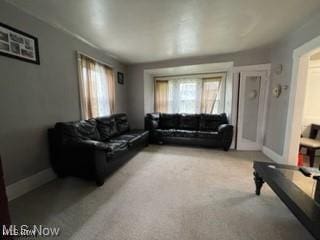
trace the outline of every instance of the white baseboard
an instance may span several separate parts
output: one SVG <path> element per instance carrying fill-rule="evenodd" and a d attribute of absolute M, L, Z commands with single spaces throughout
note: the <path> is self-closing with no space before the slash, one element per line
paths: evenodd
<path fill-rule="evenodd" d="M 280 155 L 269 148 L 265 146 L 262 147 L 262 152 L 271 159 L 277 163 L 283 163 L 283 156 Z"/>
<path fill-rule="evenodd" d="M 8 200 L 10 201 L 26 193 L 31 191 L 36 188 L 37 188 L 46 183 L 56 178 L 55 174 L 51 168 L 50 168 L 43 170 L 31 176 L 21 180 L 6 187 L 7 197 L 8 195 Z"/>

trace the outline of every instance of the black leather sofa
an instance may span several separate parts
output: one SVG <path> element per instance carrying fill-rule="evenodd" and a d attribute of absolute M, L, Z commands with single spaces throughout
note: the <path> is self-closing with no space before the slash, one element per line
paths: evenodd
<path fill-rule="evenodd" d="M 148 144 L 149 132 L 144 130 L 130 130 L 126 114 L 115 114 L 110 116 L 71 122 L 60 122 L 55 124 L 54 128 L 49 129 L 50 160 L 53 168 L 59 177 L 72 176 L 95 180 L 98 186 L 102 185 L 106 177 L 113 172 L 140 150 Z"/>
<path fill-rule="evenodd" d="M 162 144 L 166 143 L 171 144 L 180 144 L 197 146 L 221 148 L 228 152 L 232 141 L 233 133 L 233 126 L 229 124 L 226 114 L 174 114 L 154 113 L 150 113 L 145 116 L 145 129 L 149 131 L 151 143 L 155 143 Z"/>

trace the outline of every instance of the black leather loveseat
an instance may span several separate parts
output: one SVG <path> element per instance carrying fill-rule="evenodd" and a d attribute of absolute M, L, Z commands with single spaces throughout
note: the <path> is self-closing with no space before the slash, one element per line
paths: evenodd
<path fill-rule="evenodd" d="M 174 114 L 154 113 L 150 113 L 145 116 L 145 129 L 150 131 L 150 143 L 157 143 L 161 144 L 166 143 L 179 144 L 183 144 L 207 147 L 222 148 L 226 151 L 228 151 L 232 142 L 233 130 L 233 125 L 228 124 L 228 120 L 225 114 Z"/>
<path fill-rule="evenodd" d="M 98 186 L 103 184 L 106 176 L 122 165 L 126 161 L 142 148 L 148 144 L 149 132 L 142 130 L 130 130 L 126 114 L 115 114 L 110 116 L 86 120 L 70 122 L 62 122 L 56 123 L 54 128 L 49 129 L 49 137 L 51 161 L 53 169 L 60 177 L 69 176 L 75 176 L 95 180 Z"/>

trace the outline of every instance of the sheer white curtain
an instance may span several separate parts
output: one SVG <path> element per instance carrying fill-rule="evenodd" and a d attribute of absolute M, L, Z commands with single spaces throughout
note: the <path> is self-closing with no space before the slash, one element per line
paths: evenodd
<path fill-rule="evenodd" d="M 97 98 L 99 103 L 97 107 L 97 116 L 103 116 L 110 115 L 111 111 L 110 110 L 109 101 L 108 80 L 108 76 L 107 76 L 105 71 L 105 67 L 97 63 L 95 68 L 96 74 L 96 86 L 97 90 L 96 92 Z"/>
<path fill-rule="evenodd" d="M 201 80 L 197 79 L 182 79 L 178 80 L 173 80 L 169 81 L 169 96 L 168 113 L 200 113 L 201 101 L 201 95 L 202 87 Z"/>

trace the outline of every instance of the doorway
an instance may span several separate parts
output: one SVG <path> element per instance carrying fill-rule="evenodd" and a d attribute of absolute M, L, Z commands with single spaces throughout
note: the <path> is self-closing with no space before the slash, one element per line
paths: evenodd
<path fill-rule="evenodd" d="M 320 87 L 320 52 L 318 52 L 311 56 L 309 62 L 306 85 L 306 90 L 304 102 L 304 106 L 302 120 L 301 133 L 300 146 L 300 151 L 303 155 L 304 165 L 312 167 L 313 166 L 319 166 L 319 162 L 317 156 L 319 156 L 320 142 L 319 138 L 320 126 L 320 97 L 319 93 Z"/>
<path fill-rule="evenodd" d="M 291 81 L 289 101 L 288 112 L 286 124 L 286 128 L 284 150 L 284 163 L 292 165 L 297 165 L 297 158 L 299 150 L 299 146 L 301 133 L 301 129 L 303 124 L 303 115 L 304 105 L 306 94 L 306 88 L 308 75 L 309 63 L 310 57 L 320 51 L 320 36 L 319 36 L 294 50 L 293 55 L 292 77 Z"/>
<path fill-rule="evenodd" d="M 264 136 L 265 126 L 266 109 L 268 86 L 268 71 L 247 71 L 249 70 L 240 72 L 239 76 L 238 97 L 238 110 L 237 133 L 237 150 L 244 150 L 257 151 L 262 150 Z"/>

